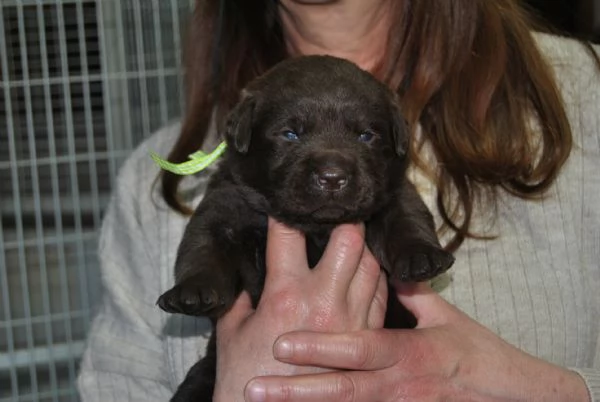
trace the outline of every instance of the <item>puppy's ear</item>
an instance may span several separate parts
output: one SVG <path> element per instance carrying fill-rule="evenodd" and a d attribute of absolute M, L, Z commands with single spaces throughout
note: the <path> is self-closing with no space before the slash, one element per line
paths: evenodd
<path fill-rule="evenodd" d="M 228 144 L 233 147 L 239 152 L 244 154 L 248 151 L 250 143 L 251 137 L 253 115 L 256 102 L 252 94 L 244 90 L 242 94 L 240 102 L 231 110 L 227 118 L 225 133 L 225 138 Z"/>
<path fill-rule="evenodd" d="M 408 153 L 409 141 L 409 137 L 408 124 L 401 111 L 398 99 L 394 99 L 393 102 L 392 113 L 393 117 L 392 122 L 392 133 L 396 152 L 398 156 L 403 157 Z"/>

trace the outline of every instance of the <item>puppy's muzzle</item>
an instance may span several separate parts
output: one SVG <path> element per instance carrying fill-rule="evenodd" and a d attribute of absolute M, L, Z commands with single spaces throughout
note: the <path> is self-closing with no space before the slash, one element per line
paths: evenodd
<path fill-rule="evenodd" d="M 318 189 L 323 191 L 330 192 L 340 191 L 348 185 L 349 180 L 349 176 L 347 172 L 343 169 L 339 167 L 335 166 L 328 166 L 321 169 L 314 173 L 314 178 L 316 185 Z"/>
<path fill-rule="evenodd" d="M 312 186 L 318 190 L 327 193 L 337 192 L 346 188 L 350 183 L 352 178 L 353 164 L 348 158 L 338 152 L 322 152 L 312 157 Z"/>

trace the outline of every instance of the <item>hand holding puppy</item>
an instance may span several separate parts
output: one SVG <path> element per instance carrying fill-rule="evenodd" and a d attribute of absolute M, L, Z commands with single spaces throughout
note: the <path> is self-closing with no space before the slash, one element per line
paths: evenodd
<path fill-rule="evenodd" d="M 247 389 L 263 389 L 267 398 L 248 398 L 249 402 L 276 401 L 351 401 L 355 402 L 394 401 L 590 401 L 587 388 L 578 374 L 550 364 L 527 354 L 510 345 L 445 301 L 425 284 L 409 285 L 398 286 L 397 298 L 417 317 L 418 325 L 415 330 L 373 329 L 351 332 L 296 332 L 283 335 L 275 343 L 274 354 L 280 361 L 305 366 L 344 370 L 303 376 L 255 378 Z"/>
<path fill-rule="evenodd" d="M 268 234 L 267 257 L 267 277 L 264 291 L 257 309 L 253 311 L 248 294 L 242 293 L 231 310 L 217 324 L 218 339 L 217 379 L 213 401 L 244 401 L 244 389 L 249 380 L 259 373 L 263 375 L 277 374 L 290 375 L 329 371 L 330 369 L 299 366 L 277 361 L 273 356 L 273 344 L 282 333 L 299 330 L 329 332 L 352 332 L 370 328 L 379 328 L 383 326 L 387 296 L 387 284 L 377 262 L 364 245 L 364 227 L 360 225 L 342 225 L 334 230 L 323 257 L 314 269 L 309 270 L 303 234 L 270 219 Z M 254 387 L 246 390 L 246 400 L 260 400 L 260 391 Z"/>
<path fill-rule="evenodd" d="M 318 401 L 496 401 L 511 400 L 534 401 L 588 401 L 589 397 L 584 383 L 577 374 L 535 358 L 513 347 L 448 303 L 424 284 L 400 286 L 396 296 L 416 317 L 419 325 L 413 330 L 382 329 L 387 289 L 376 262 L 364 245 L 362 227 L 344 225 L 334 231 L 325 255 L 314 270 L 309 270 L 305 256 L 303 235 L 271 220 L 270 224 L 267 257 L 268 275 L 263 295 L 257 309 L 253 311 L 246 293 L 239 298 L 231 311 L 219 321 L 217 380 L 215 401 Z"/>

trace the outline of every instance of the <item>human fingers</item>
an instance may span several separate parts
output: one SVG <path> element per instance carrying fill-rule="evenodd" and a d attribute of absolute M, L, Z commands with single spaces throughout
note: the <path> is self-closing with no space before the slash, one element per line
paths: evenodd
<path fill-rule="evenodd" d="M 304 365 L 335 369 L 356 370 L 379 370 L 391 367 L 401 361 L 413 360 L 413 353 L 419 352 L 411 345 L 416 345 L 413 330 L 395 330 L 381 329 L 339 333 L 330 333 L 303 331 L 289 332 L 279 337 L 275 343 L 273 349 L 274 357 L 280 361 L 296 365 Z"/>
<path fill-rule="evenodd" d="M 266 270 L 265 293 L 268 291 L 270 286 L 276 284 L 272 281 L 282 276 L 296 278 L 304 272 L 308 272 L 305 237 L 300 231 L 293 229 L 269 217 L 268 224 L 268 228 L 266 254 Z"/>
<path fill-rule="evenodd" d="M 367 323 L 368 328 L 375 329 L 383 328 L 387 308 L 388 288 L 387 275 L 381 270 L 375 294 L 370 305 L 370 309 L 368 314 Z"/>
<path fill-rule="evenodd" d="M 229 311 L 224 316 L 220 318 L 217 324 L 217 330 L 220 334 L 225 333 L 229 333 L 236 330 L 254 311 L 250 296 L 247 291 L 243 291 L 238 297 Z"/>
<path fill-rule="evenodd" d="M 328 243 L 321 259 L 314 270 L 315 274 L 321 277 L 323 282 L 331 286 L 332 296 L 339 298 L 344 297 L 347 293 L 349 286 L 357 271 L 364 249 L 364 225 L 360 224 L 343 224 L 335 228 L 332 232 Z"/>
<path fill-rule="evenodd" d="M 372 305 L 380 284 L 381 270 L 379 264 L 368 248 L 364 247 L 363 253 L 360 260 L 357 270 L 351 280 L 346 297 L 346 302 L 348 310 L 350 316 L 362 320 L 361 327 L 356 329 L 360 329 L 367 324 Z M 374 301 L 379 302 L 380 300 Z"/>
<path fill-rule="evenodd" d="M 437 326 L 445 324 L 450 320 L 457 317 L 456 309 L 432 289 L 427 283 L 422 282 L 420 283 L 395 283 L 394 286 L 396 290 L 396 296 L 401 303 L 405 307 L 414 315 L 417 320 L 417 328 L 425 328 Z"/>
<path fill-rule="evenodd" d="M 398 382 L 387 373 L 377 372 L 349 372 L 339 371 L 325 373 L 282 377 L 278 376 L 260 377 L 252 379 L 247 385 L 244 391 L 245 401 L 250 402 L 302 402 L 325 401 L 344 401 L 365 402 L 407 400 L 398 398 L 394 391 L 398 389 Z M 385 382 L 384 387 L 382 376 L 390 377 Z"/>

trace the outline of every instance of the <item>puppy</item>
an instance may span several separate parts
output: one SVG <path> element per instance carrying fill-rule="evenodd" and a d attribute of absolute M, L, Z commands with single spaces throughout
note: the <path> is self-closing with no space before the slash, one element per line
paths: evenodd
<path fill-rule="evenodd" d="M 405 177 L 409 136 L 394 94 L 372 76 L 348 61 L 326 56 L 307 56 L 284 61 L 250 84 L 243 92 L 242 99 L 228 116 L 225 134 L 228 148 L 217 170 L 211 178 L 204 197 L 188 224 L 179 248 L 175 269 L 175 286 L 159 298 L 158 305 L 167 312 L 210 317 L 214 322 L 227 311 L 242 290 L 248 290 L 254 304 L 258 302 L 264 284 L 267 215 L 304 232 L 307 239 L 307 253 L 311 266 L 315 265 L 322 254 L 331 231 L 336 225 L 349 222 L 366 222 L 366 243 L 391 279 L 403 281 L 423 281 L 442 273 L 452 265 L 454 258 L 441 248 L 435 232 L 432 216 L 412 185 Z M 215 377 L 216 351 L 214 330 L 205 357 L 193 366 L 171 401 L 211 401 Z M 415 324 L 395 299 L 390 297 L 386 321 L 386 327 L 409 327 Z"/>

